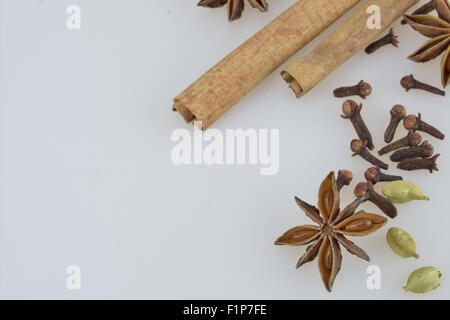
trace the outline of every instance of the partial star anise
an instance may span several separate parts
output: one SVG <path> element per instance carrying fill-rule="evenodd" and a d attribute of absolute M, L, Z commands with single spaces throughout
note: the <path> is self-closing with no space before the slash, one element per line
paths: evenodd
<path fill-rule="evenodd" d="M 365 198 L 358 198 L 340 212 L 340 197 L 339 193 L 341 185 L 336 182 L 334 172 L 331 172 L 322 183 L 319 190 L 318 201 L 318 205 L 319 209 L 295 197 L 297 205 L 304 211 L 306 215 L 318 225 L 306 225 L 294 227 L 286 232 L 274 242 L 277 245 L 288 245 L 297 246 L 311 243 L 304 254 L 297 263 L 297 268 L 308 262 L 313 261 L 318 255 L 318 265 L 325 288 L 331 292 L 334 281 L 341 267 L 342 258 L 340 244 L 349 252 L 367 261 L 371 261 L 367 253 L 345 237 L 346 235 L 351 236 L 365 236 L 377 230 L 387 222 L 386 218 L 382 216 L 361 211 L 355 214 L 355 212 L 360 204 L 364 202 Z"/>
<path fill-rule="evenodd" d="M 197 6 L 202 6 L 212 8 L 221 7 L 228 3 L 228 20 L 231 22 L 240 18 L 244 9 L 245 5 L 244 0 L 200 0 Z M 253 7 L 258 9 L 262 12 L 268 11 L 268 5 L 266 0 L 248 0 Z"/>
<path fill-rule="evenodd" d="M 423 35 L 432 39 L 428 41 L 420 48 L 409 56 L 409 59 L 418 62 L 425 62 L 434 59 L 445 51 L 441 65 L 442 82 L 444 89 L 450 82 L 450 0 L 435 0 L 436 8 L 439 18 L 431 15 L 415 15 L 413 16 L 405 15 L 406 22 L 414 29 Z"/>

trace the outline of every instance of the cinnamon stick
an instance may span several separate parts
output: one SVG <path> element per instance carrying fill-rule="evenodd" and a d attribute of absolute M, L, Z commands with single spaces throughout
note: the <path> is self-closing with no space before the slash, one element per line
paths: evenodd
<path fill-rule="evenodd" d="M 179 112 L 187 122 L 202 121 L 202 130 L 207 128 L 277 68 L 360 1 L 361 0 L 301 0 L 296 3 L 226 57 L 174 99 L 173 110 Z"/>
<path fill-rule="evenodd" d="M 283 79 L 287 82 L 298 98 L 302 96 L 345 62 L 356 53 L 363 49 L 368 45 L 397 19 L 402 16 L 405 11 L 418 2 L 418 0 L 369 0 L 353 16 L 333 33 L 325 39 L 308 55 L 299 59 L 281 72 Z M 379 6 L 381 15 L 381 29 L 368 29 L 367 22 L 371 15 L 367 9 L 372 6 Z"/>

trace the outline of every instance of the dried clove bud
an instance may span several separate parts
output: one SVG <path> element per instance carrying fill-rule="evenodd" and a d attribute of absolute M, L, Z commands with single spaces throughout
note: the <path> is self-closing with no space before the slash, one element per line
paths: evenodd
<path fill-rule="evenodd" d="M 428 158 L 432 156 L 434 152 L 434 148 L 427 140 L 420 145 L 416 147 L 412 147 L 400 149 L 395 152 L 390 156 L 390 160 L 394 162 L 399 162 L 406 159 L 417 158 Z"/>
<path fill-rule="evenodd" d="M 355 187 L 354 193 L 358 198 L 362 198 L 367 201 L 369 201 L 373 203 L 381 209 L 385 214 L 391 218 L 395 218 L 398 213 L 396 207 L 386 198 L 379 194 L 374 191 L 373 186 L 370 182 L 361 182 Z"/>
<path fill-rule="evenodd" d="M 353 175 L 351 171 L 347 170 L 339 170 L 338 173 L 337 180 L 336 178 L 337 189 L 340 190 L 341 190 L 343 186 L 348 186 L 351 182 L 353 178 Z"/>
<path fill-rule="evenodd" d="M 386 170 L 388 169 L 388 165 L 377 158 L 370 153 L 367 148 L 367 142 L 361 140 L 355 139 L 351 141 L 351 146 L 350 144 L 351 149 L 354 153 L 353 157 L 354 156 L 359 155 L 364 159 L 374 165 Z"/>
<path fill-rule="evenodd" d="M 387 45 L 391 44 L 396 47 L 398 47 L 398 37 L 394 34 L 394 30 L 395 29 L 391 28 L 388 34 L 382 38 L 374 42 L 368 46 L 366 47 L 365 51 L 367 54 L 371 54 L 378 50 L 380 48 Z"/>
<path fill-rule="evenodd" d="M 343 113 L 344 114 L 340 116 L 345 119 L 350 119 L 356 131 L 358 136 L 361 140 L 366 142 L 369 150 L 373 150 L 374 146 L 372 136 L 365 123 L 360 113 L 362 108 L 362 104 L 358 104 L 353 100 L 346 100 L 343 104 L 342 109 Z"/>
<path fill-rule="evenodd" d="M 445 135 L 440 131 L 434 127 L 425 122 L 421 119 L 421 115 L 419 112 L 418 116 L 413 115 L 409 115 L 403 120 L 403 124 L 405 128 L 405 129 L 409 130 L 420 131 L 430 134 L 430 135 L 439 139 L 443 140 L 445 139 Z"/>
<path fill-rule="evenodd" d="M 400 176 L 389 175 L 382 172 L 380 167 L 371 167 L 365 171 L 365 176 L 366 180 L 370 182 L 374 185 L 378 182 L 395 181 L 402 180 L 404 179 Z"/>
<path fill-rule="evenodd" d="M 412 15 L 428 14 L 429 13 L 436 9 L 435 0 L 431 0 L 413 12 Z M 401 22 L 402 25 L 408 24 L 404 18 Z"/>
<path fill-rule="evenodd" d="M 416 132 L 412 131 L 410 131 L 407 136 L 391 143 L 391 144 L 387 145 L 378 151 L 378 153 L 380 156 L 396 150 L 405 147 L 413 147 L 417 146 L 422 142 L 422 138 L 420 134 Z"/>
<path fill-rule="evenodd" d="M 397 167 L 402 170 L 411 171 L 423 169 L 429 170 L 431 174 L 435 169 L 435 171 L 439 171 L 438 166 L 437 168 L 436 160 L 439 158 L 440 154 L 438 154 L 430 158 L 424 159 L 420 158 L 406 159 L 400 162 L 399 162 Z"/>
<path fill-rule="evenodd" d="M 406 116 L 406 110 L 404 106 L 397 104 L 398 105 L 394 105 L 390 112 L 391 116 L 391 119 L 389 124 L 385 132 L 384 139 L 386 143 L 390 143 L 393 139 L 397 128 L 399 124 Z"/>
<path fill-rule="evenodd" d="M 372 93 L 372 89 L 371 85 L 363 80 L 361 80 L 356 86 L 341 87 L 334 90 L 334 96 L 338 98 L 347 97 L 356 95 L 359 96 L 364 99 Z"/>
<path fill-rule="evenodd" d="M 401 84 L 403 88 L 405 88 L 407 92 L 411 89 L 417 89 L 426 91 L 435 94 L 443 96 L 445 96 L 445 91 L 443 91 L 437 88 L 427 84 L 419 81 L 415 79 L 413 75 L 411 73 L 411 75 L 403 77 L 401 80 Z"/>

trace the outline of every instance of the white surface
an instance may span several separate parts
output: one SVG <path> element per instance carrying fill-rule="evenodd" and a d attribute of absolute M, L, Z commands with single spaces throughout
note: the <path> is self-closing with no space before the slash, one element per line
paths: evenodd
<path fill-rule="evenodd" d="M 419 184 L 433 200 L 399 206 L 399 217 L 371 236 L 354 239 L 382 269 L 382 291 L 366 289 L 366 269 L 370 264 L 343 251 L 343 264 L 331 295 L 324 290 L 315 261 L 295 271 L 295 264 L 305 248 L 275 247 L 272 241 L 290 227 L 310 222 L 296 206 L 293 195 L 315 204 L 318 185 L 330 170 L 352 169 L 356 182 L 343 191 L 343 204 L 351 202 L 353 187 L 363 176 L 367 163 L 350 155 L 349 142 L 355 135 L 350 123 L 340 118 L 342 100 L 333 98 L 332 89 L 364 79 L 373 84 L 374 92 L 364 104 L 363 112 L 379 149 L 383 144 L 383 133 L 393 104 L 404 103 L 409 113 L 421 112 L 425 120 L 448 132 L 449 99 L 420 92 L 405 93 L 399 84 L 400 78 L 408 73 L 439 86 L 439 59 L 421 66 L 405 58 L 426 40 L 408 27 L 395 24 L 401 48 L 385 48 L 373 55 L 358 54 L 303 98 L 298 101 L 276 71 L 213 126 L 218 129 L 237 128 L 280 128 L 280 172 L 274 176 L 260 176 L 258 166 L 175 166 L 170 160 L 171 134 L 176 128 L 193 129 L 184 123 L 179 115 L 171 112 L 171 99 L 232 50 L 296 1 L 290 0 L 269 0 L 271 10 L 263 15 L 248 5 L 241 20 L 228 24 L 225 9 L 209 10 L 195 7 L 196 0 L 89 0 L 0 0 L 0 95 L 1 107 L 0 148 L 0 298 L 209 298 L 326 299 L 335 298 L 382 299 L 450 298 L 449 215 L 448 181 L 450 177 L 448 140 L 429 139 L 442 156 L 438 163 L 440 171 L 431 175 L 427 172 L 403 173 L 405 178 Z M 440 289 L 426 295 L 405 294 L 401 290 L 410 271 L 426 265 L 438 266 L 444 275 Z M 404 260 L 394 255 L 384 242 L 385 233 L 390 226 L 405 228 L 415 237 L 421 257 L 417 260 Z M 66 29 L 66 9 L 69 4 L 78 4 L 82 11 L 82 30 L 73 32 Z M 66 287 L 66 268 L 73 263 L 82 267 L 82 290 L 70 292 Z M 290 60 L 308 52 L 333 29 L 335 25 Z M 362 207 L 376 214 L 380 211 L 368 203 Z M 391 164 L 393 174 L 401 173 Z"/>

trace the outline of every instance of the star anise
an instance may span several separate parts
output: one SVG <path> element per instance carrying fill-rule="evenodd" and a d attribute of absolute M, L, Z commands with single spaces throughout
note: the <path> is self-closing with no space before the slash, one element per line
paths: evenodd
<path fill-rule="evenodd" d="M 432 39 L 428 41 L 420 48 L 409 56 L 409 59 L 418 62 L 425 62 L 434 59 L 445 51 L 441 65 L 442 83 L 445 88 L 450 82 L 450 0 L 435 0 L 436 8 L 439 18 L 431 15 L 412 15 L 414 16 L 405 15 L 406 22 L 414 29 L 423 35 Z"/>
<path fill-rule="evenodd" d="M 296 246 L 310 244 L 307 248 L 305 253 L 300 259 L 297 264 L 297 268 L 308 262 L 313 261 L 318 255 L 318 265 L 325 288 L 331 292 L 334 281 L 341 267 L 342 259 L 340 245 L 347 249 L 347 251 L 367 261 L 371 261 L 367 253 L 345 237 L 346 235 L 351 236 L 365 236 L 381 228 L 388 220 L 384 217 L 379 215 L 367 213 L 363 211 L 355 212 L 360 204 L 367 200 L 363 198 L 358 198 L 340 212 L 340 196 L 339 194 L 341 185 L 336 182 L 334 172 L 331 172 L 322 183 L 319 189 L 318 202 L 319 209 L 295 197 L 297 205 L 304 211 L 306 215 L 318 225 L 305 225 L 292 228 L 286 232 L 274 242 L 277 245 L 289 245 Z"/>
<path fill-rule="evenodd" d="M 231 22 L 240 18 L 244 9 L 245 5 L 244 0 L 200 0 L 198 6 L 213 8 L 221 7 L 228 3 L 228 20 Z M 262 12 L 268 11 L 268 5 L 266 0 L 247 0 L 250 2 L 251 6 L 258 9 Z"/>

